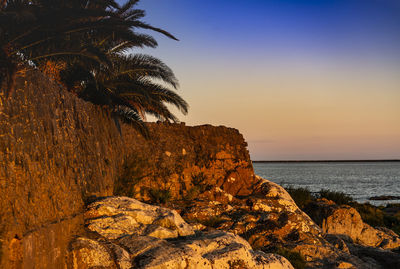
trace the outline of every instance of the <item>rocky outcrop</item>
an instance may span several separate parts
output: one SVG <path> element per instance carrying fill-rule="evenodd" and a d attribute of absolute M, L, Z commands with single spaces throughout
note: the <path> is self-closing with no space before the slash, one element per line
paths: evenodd
<path fill-rule="evenodd" d="M 268 252 L 281 247 L 300 253 L 306 259 L 308 268 L 386 268 L 387 263 L 372 257 L 367 257 L 368 253 L 372 253 L 370 249 L 362 249 L 360 242 L 356 243 L 336 234 L 330 234 L 326 226 L 319 222 L 315 223 L 310 217 L 300 210 L 287 192 L 280 186 L 272 182 L 256 176 L 252 184 L 254 188 L 252 194 L 245 196 L 235 196 L 224 190 L 222 186 L 217 186 L 199 195 L 197 199 L 189 203 L 185 202 L 181 203 L 174 202 L 175 208 L 180 211 L 184 219 L 190 222 L 199 222 L 203 224 L 202 229 L 206 230 L 211 227 L 220 230 L 229 231 L 246 239 L 253 247 Z M 355 225 L 363 225 L 364 229 L 360 234 L 359 238 L 363 238 L 366 243 L 368 238 L 387 238 L 380 241 L 379 246 L 396 246 L 397 240 L 393 232 L 380 230 L 364 225 L 361 218 L 353 219 Z M 396 264 L 396 257 L 400 257 L 396 252 L 386 251 L 388 252 L 378 252 L 383 255 L 387 254 L 390 264 Z M 322 216 L 324 215 L 320 212 L 315 215 Z"/>
<path fill-rule="evenodd" d="M 85 214 L 86 218 L 87 228 L 97 235 L 92 238 L 78 238 L 73 242 L 70 258 L 75 269 L 99 267 L 106 268 L 144 268 L 148 269 L 165 268 L 249 268 L 292 269 L 291 264 L 284 258 L 278 255 L 265 253 L 260 251 L 253 251 L 248 242 L 236 235 L 223 231 L 202 232 L 193 230 L 175 211 L 157 206 L 148 205 L 127 197 L 110 197 L 91 204 Z"/>
<path fill-rule="evenodd" d="M 95 198 L 123 192 L 127 195 L 137 197 L 144 201 L 162 202 L 183 197 L 191 199 L 204 190 L 200 186 L 202 181 L 224 184 L 232 189 L 235 194 L 245 194 L 252 188 L 247 183 L 253 172 L 245 142 L 241 134 L 233 128 L 206 126 L 188 127 L 183 124 L 172 124 L 152 123 L 148 125 L 152 139 L 146 140 L 129 125 L 116 122 L 107 110 L 83 101 L 65 90 L 58 84 L 36 71 L 29 71 L 17 79 L 13 96 L 6 98 L 4 88 L 0 90 L 0 268 L 31 268 L 35 267 L 62 268 L 66 266 L 65 262 L 70 238 L 83 233 L 83 213 L 86 203 Z"/>
<path fill-rule="evenodd" d="M 238 130 L 221 126 L 206 125 L 190 127 L 183 124 L 171 124 L 149 123 L 148 126 L 151 139 L 147 140 L 127 126 L 123 125 L 124 140 L 126 144 L 126 156 L 123 173 L 116 186 L 116 193 L 132 197 L 145 202 L 163 202 L 185 199 L 190 200 L 195 198 L 201 193 L 217 185 L 222 187 L 233 195 L 248 195 L 253 191 L 252 180 L 254 173 L 246 142 Z"/>
<path fill-rule="evenodd" d="M 329 234 L 338 235 L 352 241 L 353 242 L 360 245 L 372 247 L 377 247 L 385 249 L 394 249 L 400 247 L 400 237 L 392 231 L 386 228 L 374 228 L 369 225 L 364 223 L 359 213 L 352 207 L 345 205 L 340 206 L 326 200 L 322 199 L 310 204 L 306 210 L 310 215 L 322 229 L 325 234 Z"/>
<path fill-rule="evenodd" d="M 256 176 L 252 183 L 254 188 L 252 195 L 242 196 L 234 196 L 222 189 L 223 187 L 216 187 L 203 193 L 194 201 L 176 206 L 181 212 L 183 218 L 189 222 L 202 222 L 204 230 L 208 227 L 231 232 L 245 238 L 254 248 L 261 249 L 267 252 L 277 247 L 284 247 L 300 253 L 308 261 L 308 266 L 318 268 L 325 266 L 335 266 L 347 263 L 368 268 L 365 262 L 351 255 L 343 242 L 342 250 L 325 239 L 322 229 L 311 220 L 304 212 L 300 210 L 287 192 L 280 186 L 272 182 Z"/>
<path fill-rule="evenodd" d="M 287 260 L 275 254 L 265 254 L 274 246 L 282 246 L 299 252 L 307 259 L 309 268 L 365 268 L 369 269 L 396 268 L 400 265 L 398 253 L 355 243 L 341 234 L 328 232 L 327 226 L 319 227 L 303 212 L 298 208 L 288 193 L 280 186 L 267 180 L 255 177 L 258 181 L 253 194 L 245 197 L 235 197 L 218 187 L 204 192 L 201 196 L 204 200 L 195 200 L 191 206 L 174 204 L 177 208 L 190 223 L 186 223 L 176 211 L 157 206 L 145 204 L 134 199 L 125 197 L 109 197 L 96 201 L 89 205 L 85 217 L 86 228 L 92 232 L 90 237 L 80 237 L 73 242 L 70 257 L 74 268 L 89 268 L 99 266 L 106 268 L 177 268 L 292 268 Z M 255 247 L 265 251 L 253 251 L 251 245 Z M 206 201 L 206 197 L 214 197 L 214 201 Z M 329 207 L 334 205 L 328 202 Z"/>

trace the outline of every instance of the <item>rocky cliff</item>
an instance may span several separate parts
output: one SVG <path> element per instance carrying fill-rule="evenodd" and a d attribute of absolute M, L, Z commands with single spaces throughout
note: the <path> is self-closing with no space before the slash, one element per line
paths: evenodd
<path fill-rule="evenodd" d="M 247 148 L 247 144 L 240 133 L 235 129 L 221 126 L 217 127 L 207 125 L 188 127 L 183 124 L 172 124 L 148 123 L 151 140 L 146 140 L 126 125 L 123 126 L 123 136 L 126 153 L 122 173 L 115 187 L 116 193 L 134 197 L 142 201 L 155 202 L 166 202 L 170 200 L 191 200 L 197 197 L 202 192 L 215 186 L 220 186 L 233 195 L 249 195 L 253 189 L 253 169 Z"/>
<path fill-rule="evenodd" d="M 30 72 L 17 79 L 17 85 L 12 97 L 7 99 L 0 90 L 0 268 L 65 268 L 72 236 L 85 234 L 83 214 L 85 210 L 85 205 L 95 197 L 109 196 L 115 193 L 124 194 L 151 202 L 163 202 L 182 197 L 189 200 L 203 191 L 202 181 L 230 186 L 235 194 L 249 192 L 248 179 L 252 174 L 252 167 L 243 137 L 236 129 L 209 126 L 187 127 L 182 124 L 149 124 L 149 129 L 152 139 L 146 140 L 128 125 L 124 124 L 118 125 L 107 111 L 85 102 L 65 91 L 56 83 L 37 72 Z M 232 178 L 237 178 L 240 184 L 232 184 Z"/>
<path fill-rule="evenodd" d="M 304 258 L 310 268 L 383 268 L 400 266 L 398 250 L 399 240 L 397 235 L 383 229 L 378 230 L 364 224 L 359 216 L 349 208 L 336 207 L 330 204 L 316 206 L 310 217 L 300 210 L 287 192 L 277 184 L 255 176 L 244 139 L 237 130 L 224 127 L 202 126 L 188 127 L 183 124 L 148 123 L 151 139 L 146 140 L 127 124 L 118 125 L 107 111 L 80 100 L 40 74 L 32 72 L 18 79 L 16 90 L 11 98 L 0 96 L 0 268 L 7 268 L 158 268 L 214 268 L 292 268 L 285 258 L 267 252 L 296 253 Z M 129 196 L 136 199 L 116 197 L 102 198 L 111 195 Z"/>

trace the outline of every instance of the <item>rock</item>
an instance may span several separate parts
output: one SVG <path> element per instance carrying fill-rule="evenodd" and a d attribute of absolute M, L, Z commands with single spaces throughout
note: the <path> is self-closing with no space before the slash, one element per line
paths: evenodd
<path fill-rule="evenodd" d="M 204 225 L 200 223 L 194 223 L 190 225 L 192 226 L 191 227 L 196 231 L 201 231 L 206 229 L 207 227 Z"/>
<path fill-rule="evenodd" d="M 102 245 L 97 241 L 85 238 L 79 238 L 72 243 L 72 249 L 71 253 L 72 257 L 72 265 L 73 269 L 87 269 L 95 267 L 99 267 L 107 269 L 118 269 L 110 253 L 107 248 Z"/>
<path fill-rule="evenodd" d="M 365 246 L 354 244 L 348 243 L 349 249 L 352 254 L 367 262 L 371 265 L 375 265 L 369 268 L 377 269 L 382 268 L 382 269 L 391 268 L 400 268 L 400 254 L 389 250 L 384 250 L 384 249 Z"/>
<path fill-rule="evenodd" d="M 254 248 L 263 249 L 267 251 L 273 246 L 279 246 L 283 245 L 288 248 L 301 253 L 307 260 L 312 261 L 331 259 L 333 263 L 339 256 L 340 251 L 333 246 L 322 237 L 322 231 L 305 213 L 300 210 L 285 189 L 274 183 L 256 176 L 252 185 L 253 190 L 251 195 L 245 196 L 235 196 L 232 200 L 226 199 L 220 199 L 218 203 L 208 201 L 206 197 L 217 197 L 222 192 L 234 195 L 225 189 L 221 191 L 218 187 L 207 191 L 207 196 L 202 197 L 205 200 L 194 200 L 189 206 L 185 205 L 182 211 L 182 215 L 184 219 L 190 222 L 200 222 L 204 225 L 221 230 L 225 230 L 244 237 Z M 210 194 L 214 191 L 219 194 Z"/>
<path fill-rule="evenodd" d="M 378 228 L 376 229 L 363 222 L 361 216 L 354 208 L 345 205 L 339 206 L 335 204 L 327 203 L 322 200 L 316 202 L 311 204 L 306 210 L 317 223 L 321 226 L 324 233 L 329 234 L 339 235 L 361 245 L 375 247 L 380 247 L 386 249 L 394 249 L 400 247 L 400 237 L 392 231 L 386 228 Z"/>
<path fill-rule="evenodd" d="M 358 217 L 343 224 L 343 232 L 331 234 L 326 222 L 321 217 L 319 222 L 315 223 L 308 215 L 301 211 L 284 188 L 274 183 L 256 176 L 252 184 L 252 194 L 244 196 L 236 196 L 227 189 L 217 188 L 211 188 L 190 203 L 186 202 L 179 207 L 185 220 L 195 224 L 200 222 L 209 229 L 214 228 L 236 234 L 246 239 L 253 247 L 267 252 L 272 251 L 276 248 L 282 247 L 301 254 L 307 262 L 307 266 L 311 268 L 334 268 L 339 266 L 351 268 L 373 268 L 381 266 L 373 259 L 361 259 L 351 253 L 347 245 L 349 236 L 342 234 L 348 229 L 359 232 L 361 238 L 365 240 L 372 234 L 386 234 L 381 238 L 395 237 L 394 233 L 365 226 Z M 395 246 L 396 240 L 381 240 L 378 246 Z M 327 206 L 337 207 L 332 201 L 322 200 Z M 232 195 L 233 199 L 225 199 L 220 197 L 226 197 L 225 193 Z M 357 212 L 351 211 L 352 216 L 357 216 Z M 318 211 L 317 216 L 325 215 Z M 219 197 L 218 201 L 212 199 Z"/>
<path fill-rule="evenodd" d="M 238 167 L 230 173 L 223 179 L 217 180 L 217 186 L 234 196 L 241 196 L 250 195 L 252 192 L 252 185 L 254 181 L 256 181 L 252 171 L 251 171 L 246 167 Z"/>
<path fill-rule="evenodd" d="M 71 254 L 75 268 L 90 268 L 94 267 L 109 268 L 140 268 L 145 269 L 172 268 L 208 268 L 212 269 L 225 268 L 256 268 L 293 269 L 292 265 L 284 258 L 275 254 L 267 254 L 261 251 L 253 251 L 249 243 L 241 237 L 232 233 L 217 230 L 205 232 L 198 231 L 194 233 L 192 228 L 173 210 L 145 204 L 130 198 L 122 197 L 109 197 L 90 204 L 85 215 L 88 229 L 99 234 L 99 239 L 79 238 L 73 242 Z"/>
<path fill-rule="evenodd" d="M 240 268 L 293 268 L 289 262 L 284 258 L 278 255 L 272 254 L 266 254 L 260 251 L 253 251 L 247 241 L 233 234 L 221 231 L 215 231 L 213 232 L 203 233 L 183 239 L 165 240 L 156 240 L 147 245 L 148 240 L 146 238 L 130 237 L 130 242 L 125 239 L 124 243 L 126 247 L 140 245 L 140 248 L 146 250 L 138 252 L 136 249 L 132 254 L 134 261 L 134 265 L 138 268 L 154 269 L 159 268 Z"/>
<path fill-rule="evenodd" d="M 130 198 L 122 197 L 110 197 L 92 203 L 85 214 L 87 227 L 128 252 L 132 266 L 139 268 L 179 268 L 200 266 L 204 268 L 225 268 L 231 266 L 239 268 L 268 268 L 274 264 L 271 260 L 277 260 L 281 267 L 286 266 L 279 256 L 264 254 L 276 247 L 282 247 L 301 254 L 307 262 L 307 266 L 311 268 L 331 267 L 336 268 L 381 268 L 383 263 L 368 255 L 356 256 L 360 253 L 349 250 L 348 244 L 353 243 L 391 249 L 396 247 L 398 243 L 396 234 L 386 229 L 375 229 L 364 223 L 356 210 L 347 206 L 338 206 L 327 200 L 321 200 L 313 215 L 317 223 L 299 209 L 288 193 L 281 186 L 256 176 L 251 184 L 253 189 L 251 195 L 237 196 L 232 188 L 214 187 L 206 189 L 191 201 L 176 201 L 172 204 L 176 210 L 167 209 L 142 203 Z M 263 252 L 254 252 L 251 247 L 263 250 Z M 183 218 L 191 224 L 188 225 L 177 212 L 181 212 Z M 122 258 L 115 260 L 115 264 L 120 264 Z M 119 256 L 113 253 L 113 257 Z"/>
<path fill-rule="evenodd" d="M 183 210 L 182 213 L 185 217 L 193 222 L 206 222 L 211 219 L 215 218 L 220 217 L 226 212 L 228 212 L 233 209 L 232 208 L 231 206 L 214 201 L 196 201 L 195 205 L 191 206 L 188 207 Z"/>
<path fill-rule="evenodd" d="M 347 269 L 356 268 L 353 264 L 346 262 L 340 262 L 337 266 L 337 268 L 343 269 Z"/>
<path fill-rule="evenodd" d="M 218 187 L 213 187 L 213 188 L 204 192 L 198 196 L 199 199 L 212 201 L 216 201 L 221 203 L 226 204 L 233 202 L 237 199 L 232 195 Z"/>
<path fill-rule="evenodd" d="M 328 235 L 325 235 L 325 239 L 330 243 L 336 248 L 346 253 L 350 253 L 350 252 L 345 241 L 338 236 L 330 234 L 326 234 Z"/>
<path fill-rule="evenodd" d="M 110 242 L 106 242 L 105 244 L 108 248 L 114 255 L 113 256 L 115 260 L 115 262 L 119 267 L 119 269 L 131 269 L 132 267 L 131 258 L 130 260 L 130 255 L 125 249 L 118 245 Z"/>
<path fill-rule="evenodd" d="M 87 228 L 92 231 L 96 232 L 108 239 L 116 239 L 126 235 L 147 235 L 159 238 L 174 238 L 178 236 L 185 236 L 194 234 L 192 227 L 186 223 L 176 211 L 156 206 L 145 204 L 131 198 L 125 197 L 109 197 L 93 203 L 89 205 L 88 210 L 85 214 Z"/>
<path fill-rule="evenodd" d="M 156 200 L 152 192 L 160 190 L 167 190 L 170 201 L 185 199 L 191 200 L 195 198 L 207 188 L 218 187 L 228 192 L 232 195 L 246 195 L 251 194 L 254 173 L 246 143 L 243 137 L 238 130 L 221 126 L 217 127 L 207 125 L 191 127 L 178 124 L 158 123 L 146 123 L 151 139 L 145 139 L 136 132 L 132 132 L 128 126 L 123 125 L 122 130 L 129 159 L 128 167 L 134 168 L 134 178 L 124 177 L 132 185 L 122 181 L 119 194 L 127 195 L 145 202 L 155 202 Z"/>

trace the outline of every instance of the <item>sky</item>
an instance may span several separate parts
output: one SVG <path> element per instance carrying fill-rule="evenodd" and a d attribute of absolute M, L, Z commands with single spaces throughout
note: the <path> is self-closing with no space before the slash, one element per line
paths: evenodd
<path fill-rule="evenodd" d="M 252 160 L 329 160 L 352 159 L 400 159 L 400 2 L 395 0 L 181 0 L 142 0 L 137 7 L 147 11 L 144 21 L 171 32 L 178 38 L 178 42 L 152 32 L 160 46 L 155 49 L 135 50 L 134 52 L 151 54 L 161 59 L 173 69 L 180 82 L 179 94 L 190 104 L 188 116 L 177 113 L 178 117 L 188 125 L 210 124 L 227 126 L 239 129 L 247 142 Z"/>

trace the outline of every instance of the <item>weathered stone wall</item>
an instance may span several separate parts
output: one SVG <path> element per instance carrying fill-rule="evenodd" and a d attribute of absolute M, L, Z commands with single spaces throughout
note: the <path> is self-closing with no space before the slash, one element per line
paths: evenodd
<path fill-rule="evenodd" d="M 164 202 L 171 200 L 191 200 L 208 188 L 217 186 L 235 195 L 249 195 L 252 189 L 253 180 L 253 169 L 246 143 L 238 130 L 221 126 L 217 127 L 207 125 L 188 127 L 182 124 L 148 123 L 151 139 L 147 141 L 126 126 L 123 130 L 127 153 L 123 171 L 119 183 L 120 188 L 116 187 L 116 192 L 131 196 L 143 201 Z"/>
<path fill-rule="evenodd" d="M 208 188 L 218 186 L 236 195 L 247 195 L 251 190 L 253 171 L 244 139 L 238 131 L 230 128 L 208 126 L 187 127 L 182 124 L 167 124 L 149 123 L 151 139 L 146 140 L 128 125 L 123 124 L 121 134 L 108 113 L 77 98 L 40 74 L 32 72 L 19 79 L 12 98 L 6 98 L 0 90 L 0 268 L 66 268 L 69 244 L 72 237 L 84 233 L 82 213 L 86 202 L 93 196 L 107 196 L 116 192 L 149 201 L 162 202 L 169 200 L 193 199 Z"/>
<path fill-rule="evenodd" d="M 58 85 L 38 73 L 30 73 L 24 78 L 19 78 L 12 98 L 6 98 L 1 90 L 0 103 L 0 252 L 1 258 L 0 268 L 62 268 L 66 266 L 65 259 L 66 250 L 71 236 L 79 232 L 83 221 L 80 215 L 84 207 L 84 200 L 93 195 L 100 196 L 111 195 L 120 162 L 121 139 L 118 131 L 109 115 L 100 109 L 80 100 L 71 94 L 62 90 Z"/>

